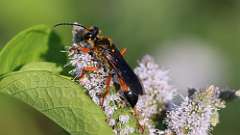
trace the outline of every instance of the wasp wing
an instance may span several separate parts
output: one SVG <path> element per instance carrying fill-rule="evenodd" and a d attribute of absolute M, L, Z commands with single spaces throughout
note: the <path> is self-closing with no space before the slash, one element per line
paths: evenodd
<path fill-rule="evenodd" d="M 143 94 L 144 92 L 143 87 L 139 79 L 125 60 L 118 49 L 115 47 L 114 46 L 114 51 L 109 51 L 105 52 L 105 56 L 106 56 L 109 62 L 114 69 L 114 70 L 118 75 L 118 76 L 122 78 L 132 91 L 137 94 Z"/>

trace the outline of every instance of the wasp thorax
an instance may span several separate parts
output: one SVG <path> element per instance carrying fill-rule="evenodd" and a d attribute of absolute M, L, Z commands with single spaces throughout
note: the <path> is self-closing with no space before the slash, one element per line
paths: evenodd
<path fill-rule="evenodd" d="M 110 39 L 106 38 L 100 38 L 102 39 L 97 39 L 95 42 L 96 45 L 104 49 L 109 49 L 111 44 L 111 43 Z"/>

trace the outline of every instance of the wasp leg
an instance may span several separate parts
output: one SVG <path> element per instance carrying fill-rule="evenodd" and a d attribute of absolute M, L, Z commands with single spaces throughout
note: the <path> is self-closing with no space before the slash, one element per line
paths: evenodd
<path fill-rule="evenodd" d="M 77 48 L 76 47 L 72 47 L 68 49 L 68 53 L 69 51 L 68 56 L 72 56 L 73 54 L 77 53 Z"/>
<path fill-rule="evenodd" d="M 124 56 L 126 54 L 127 48 L 122 48 L 120 51 L 121 55 Z"/>
<path fill-rule="evenodd" d="M 102 96 L 100 100 L 100 105 L 102 108 L 104 101 L 105 98 L 108 94 L 109 96 L 110 90 L 110 84 L 112 79 L 112 75 L 109 75 L 106 80 L 106 90 Z"/>
<path fill-rule="evenodd" d="M 80 79 L 84 77 L 85 73 L 85 71 L 88 72 L 92 72 L 97 71 L 97 67 L 96 67 L 86 66 L 88 67 L 84 67 L 82 70 L 82 72 L 80 76 L 79 76 L 75 78 Z"/>
<path fill-rule="evenodd" d="M 83 68 L 84 71 L 88 71 L 92 72 L 97 71 L 98 68 L 96 67 L 88 66 Z"/>
<path fill-rule="evenodd" d="M 133 109 L 134 113 L 134 117 L 135 116 L 137 121 L 137 125 L 139 129 L 139 131 L 143 134 L 145 129 L 143 124 L 142 126 L 139 121 L 139 116 L 140 116 L 139 112 L 136 108 L 135 106 Z"/>
<path fill-rule="evenodd" d="M 127 92 L 128 91 L 128 87 L 126 83 L 120 78 L 119 77 L 119 82 L 121 89 L 123 92 Z"/>
<path fill-rule="evenodd" d="M 78 47 L 78 51 L 79 50 L 84 53 L 89 53 L 90 51 L 90 49 L 88 48 L 82 47 Z"/>
<path fill-rule="evenodd" d="M 137 120 L 138 128 L 139 126 L 139 130 L 142 134 L 144 131 L 144 126 L 140 124 L 139 119 L 140 114 L 139 113 L 137 109 L 136 108 L 135 106 L 133 109 L 133 113 Z M 124 92 L 128 92 L 129 91 L 128 88 L 127 84 L 120 78 L 119 79 L 119 83 L 122 91 Z"/>

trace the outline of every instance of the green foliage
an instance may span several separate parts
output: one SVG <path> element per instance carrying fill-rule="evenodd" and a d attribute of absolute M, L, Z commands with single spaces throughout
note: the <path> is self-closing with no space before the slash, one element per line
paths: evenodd
<path fill-rule="evenodd" d="M 63 68 L 59 66 L 57 66 L 57 64 L 49 62 L 32 62 L 34 63 L 30 63 L 24 66 L 19 70 L 23 71 L 36 70 L 44 70 L 54 73 L 58 74 L 62 72 L 63 70 Z"/>
<path fill-rule="evenodd" d="M 213 135 L 225 135 L 229 134 L 234 135 L 238 135 L 240 130 L 239 129 L 240 122 L 239 115 L 240 113 L 239 100 L 235 100 L 235 101 L 228 103 L 226 108 L 220 111 L 220 122 L 216 127 L 213 132 Z"/>
<path fill-rule="evenodd" d="M 52 121 L 44 115 L 33 108 L 18 100 L 10 96 L 5 95 L 7 94 L 0 93 L 0 109 L 1 107 L 0 116 L 0 131 L 1 135 L 69 135 L 64 129 L 59 126 Z M 26 131 L 27 128 L 27 133 Z"/>
<path fill-rule="evenodd" d="M 67 77 L 58 74 L 63 73 L 62 67 L 66 63 L 66 59 L 65 55 L 59 52 L 65 48 L 61 43 L 60 38 L 48 27 L 44 25 L 40 25 L 27 29 L 16 36 L 0 51 L 0 92 L 7 96 L 7 95 L 27 104 L 29 106 L 35 109 L 46 116 L 69 133 L 72 135 L 103 135 L 101 134 L 109 135 L 113 133 L 110 127 L 106 124 L 104 115 L 100 108 L 94 104 L 86 94 L 84 89 Z"/>
<path fill-rule="evenodd" d="M 132 65 L 136 63 L 136 59 L 145 53 L 152 53 L 159 49 L 163 42 L 170 41 L 183 37 L 184 39 L 189 36 L 199 38 L 205 42 L 210 43 L 209 46 L 215 46 L 220 52 L 225 59 L 229 60 L 226 64 L 229 68 L 223 78 L 227 81 L 228 86 L 232 88 L 239 88 L 240 74 L 239 48 L 240 38 L 237 37 L 240 35 L 240 21 L 239 17 L 240 7 L 240 2 L 237 0 L 190 0 L 185 0 L 181 1 L 177 0 L 163 1 L 155 0 L 151 1 L 137 0 L 131 1 L 127 0 L 119 1 L 111 1 L 107 0 L 99 1 L 80 1 L 72 0 L 66 1 L 50 0 L 38 0 L 34 1 L 28 0 L 22 0 L 20 3 L 13 0 L 2 0 L 0 6 L 0 14 L 1 18 L 0 27 L 0 50 L 2 50 L 3 44 L 13 35 L 23 28 L 42 22 L 50 25 L 61 22 L 73 22 L 77 21 L 83 24 L 88 25 L 94 24 L 98 26 L 103 30 L 104 34 L 111 36 L 118 46 L 128 48 L 127 59 Z M 220 124 L 224 126 L 218 126 L 217 131 L 217 135 L 233 134 L 238 135 L 240 114 L 234 113 L 230 113 L 230 111 L 225 111 L 224 115 L 220 119 Z M 4 72 L 2 66 L 8 63 L 5 59 L 11 59 L 8 53 L 4 53 L 0 59 L 0 75 Z M 71 36 L 68 26 L 65 31 L 60 33 L 65 37 L 62 39 L 69 43 Z M 231 107 L 233 111 L 239 108 L 239 101 Z M 137 52 L 135 48 L 141 48 Z M 9 51 L 13 48 L 8 48 L 7 51 Z M 58 54 L 57 49 L 54 54 Z M 42 42 L 42 39 L 39 39 L 38 41 Z M 34 42 L 34 45 L 39 44 Z M 236 128 L 232 129 L 233 125 Z M 34 51 L 29 49 L 27 51 Z M 61 53 L 59 56 L 62 57 Z"/>
<path fill-rule="evenodd" d="M 47 71 L 23 71 L 9 74 L 5 78 L 1 80 L 0 85 L 0 92 L 4 93 L 20 100 L 26 103 L 44 114 L 63 128 L 67 131 L 73 135 L 93 135 L 112 134 L 111 130 L 105 122 L 105 117 L 103 113 L 100 108 L 96 106 L 84 92 L 84 90 L 72 81 Z"/>
<path fill-rule="evenodd" d="M 18 70 L 19 69 L 24 65 L 30 62 L 45 61 L 55 62 L 55 63 L 59 65 L 63 65 L 66 61 L 65 62 L 66 59 L 63 54 L 59 52 L 64 49 L 63 45 L 61 43 L 59 38 L 55 33 L 50 30 L 52 29 L 44 25 L 40 25 L 28 29 L 20 33 L 7 43 L 0 53 L 0 75 L 3 74 Z"/>

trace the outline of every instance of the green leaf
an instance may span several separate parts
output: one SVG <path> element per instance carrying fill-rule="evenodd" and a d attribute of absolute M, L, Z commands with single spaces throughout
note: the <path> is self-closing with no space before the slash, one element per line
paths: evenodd
<path fill-rule="evenodd" d="M 22 102 L 18 102 L 20 101 L 18 100 L 6 95 L 7 94 L 0 93 L 0 109 L 1 107 L 0 116 L 0 134 L 3 135 L 69 135 L 69 133 L 52 121 L 49 120 L 46 116 L 39 112 Z M 27 133 L 26 131 L 27 128 Z"/>
<path fill-rule="evenodd" d="M 72 81 L 63 77 L 54 74 L 47 71 L 25 71 L 21 72 L 11 73 L 3 78 L 0 82 L 0 92 L 7 94 L 24 102 L 46 115 L 49 118 L 55 122 L 71 134 L 74 135 L 108 135 L 112 134 L 112 131 L 105 122 L 105 117 L 103 113 L 99 107 L 96 106 L 84 92 L 83 88 L 80 87 Z"/>
<path fill-rule="evenodd" d="M 22 71 L 27 71 L 31 70 L 29 71 L 36 70 L 47 71 L 58 74 L 59 72 L 60 74 L 63 70 L 62 67 L 58 66 L 57 65 L 57 64 L 49 62 L 32 62 L 34 63 L 30 63 L 24 66 L 19 70 Z"/>
<path fill-rule="evenodd" d="M 60 52 L 60 51 L 64 49 L 64 47 L 61 43 L 60 39 L 48 26 L 42 25 L 38 25 L 40 26 L 35 26 L 24 31 L 15 36 L 12 40 L 7 43 L 1 51 L 0 54 L 0 75 L 15 71 L 19 69 L 24 65 L 31 62 L 44 61 L 53 62 L 59 64 L 57 65 L 62 65 L 67 62 L 66 61 L 65 55 Z"/>

